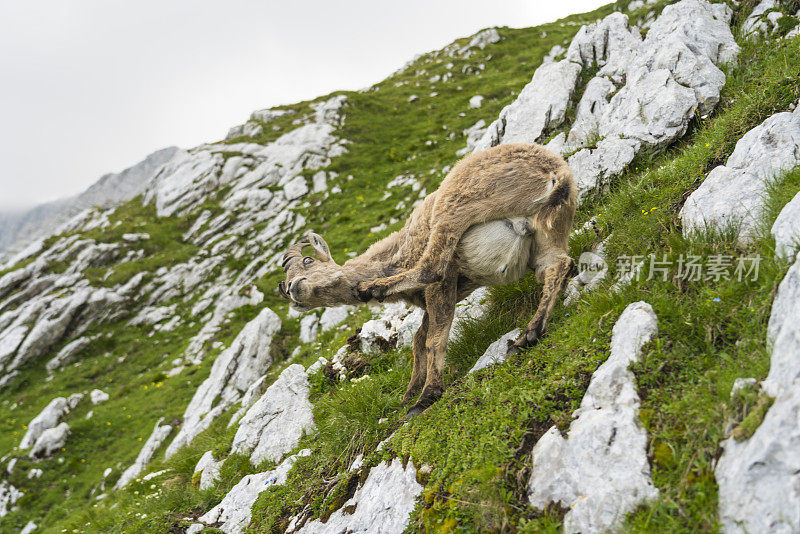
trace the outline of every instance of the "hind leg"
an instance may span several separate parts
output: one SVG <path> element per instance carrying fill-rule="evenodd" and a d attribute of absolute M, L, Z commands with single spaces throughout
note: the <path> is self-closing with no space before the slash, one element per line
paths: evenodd
<path fill-rule="evenodd" d="M 537 279 L 543 283 L 543 292 L 535 315 L 515 342 L 508 347 L 508 355 L 520 353 L 523 349 L 536 343 L 542 336 L 546 328 L 554 306 L 559 296 L 563 291 L 569 278 L 574 275 L 576 269 L 574 261 L 563 251 L 551 250 L 537 256 L 534 260 Z"/>

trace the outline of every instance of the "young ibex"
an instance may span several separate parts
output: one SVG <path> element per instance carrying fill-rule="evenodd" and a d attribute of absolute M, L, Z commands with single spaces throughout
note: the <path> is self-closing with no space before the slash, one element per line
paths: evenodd
<path fill-rule="evenodd" d="M 279 291 L 298 308 L 357 304 L 371 300 L 402 300 L 425 310 L 421 325 L 413 338 L 414 371 L 402 402 L 410 403 L 422 388 L 418 401 L 408 411 L 412 415 L 424 410 L 443 394 L 442 375 L 447 342 L 456 304 L 479 286 L 504 284 L 518 280 L 531 268 L 544 285 L 542 297 L 534 317 L 508 352 L 516 352 L 533 343 L 543 334 L 553 307 L 575 265 L 568 253 L 568 238 L 576 207 L 576 188 L 570 168 L 561 157 L 536 144 L 506 144 L 464 157 L 443 180 L 438 190 L 428 195 L 414 210 L 403 228 L 369 247 L 366 252 L 339 265 L 334 262 L 327 245 L 321 236 L 308 231 L 308 241 L 291 245 L 282 262 L 287 278 L 279 284 Z M 306 246 L 314 248 L 317 259 L 301 254 Z"/>

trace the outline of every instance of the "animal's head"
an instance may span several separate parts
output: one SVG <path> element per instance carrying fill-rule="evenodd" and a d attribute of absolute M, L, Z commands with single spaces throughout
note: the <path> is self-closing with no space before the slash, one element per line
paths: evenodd
<path fill-rule="evenodd" d="M 300 311 L 323 306 L 334 306 L 353 302 L 354 289 L 347 279 L 341 266 L 335 263 L 331 256 L 328 245 L 320 235 L 309 231 L 305 240 L 290 246 L 283 257 L 283 267 L 286 274 L 286 280 L 279 283 L 279 291 L 283 297 L 291 300 L 293 308 Z M 308 247 L 312 248 L 316 257 L 304 255 L 303 251 Z"/>

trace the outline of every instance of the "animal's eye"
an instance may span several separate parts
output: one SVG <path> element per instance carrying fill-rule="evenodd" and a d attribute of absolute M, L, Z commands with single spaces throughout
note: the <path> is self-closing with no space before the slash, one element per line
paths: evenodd
<path fill-rule="evenodd" d="M 310 257 L 304 257 L 302 261 L 304 266 L 307 266 L 311 264 L 315 261 L 314 258 Z"/>

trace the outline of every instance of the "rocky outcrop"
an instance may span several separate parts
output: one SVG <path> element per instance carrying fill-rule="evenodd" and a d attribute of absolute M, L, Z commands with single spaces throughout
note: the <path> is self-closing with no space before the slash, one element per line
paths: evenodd
<path fill-rule="evenodd" d="M 194 472 L 195 476 L 199 476 L 199 488 L 202 490 L 212 487 L 219 477 L 219 470 L 224 461 L 225 460 L 215 460 L 213 456 L 213 451 L 206 451 L 201 457 L 196 466 Z"/>
<path fill-rule="evenodd" d="M 775 221 L 771 229 L 771 234 L 775 241 L 775 252 L 777 256 L 787 259 L 790 259 L 800 248 L 800 192 L 791 201 L 784 206 Z"/>
<path fill-rule="evenodd" d="M 98 389 L 95 389 L 90 392 L 90 399 L 93 405 L 97 405 L 106 401 L 109 399 L 109 395 L 103 391 Z"/>
<path fill-rule="evenodd" d="M 762 384 L 763 391 L 774 399 L 763 420 L 751 437 L 742 441 L 731 437 L 722 442 L 723 452 L 716 466 L 715 474 L 719 488 L 719 511 L 724 533 L 772 532 L 800 532 L 800 463 L 800 428 L 798 424 L 800 413 L 800 254 L 778 287 L 769 322 L 767 342 L 772 352 L 769 374 Z"/>
<path fill-rule="evenodd" d="M 530 503 L 537 508 L 543 508 L 552 502 L 569 509 L 564 518 L 566 532 L 598 533 L 616 529 L 626 515 L 642 503 L 656 498 L 658 493 L 650 478 L 647 456 L 647 439 L 645 431 L 638 424 L 639 399 L 633 374 L 627 369 L 630 363 L 638 361 L 642 346 L 657 334 L 657 319 L 650 305 L 644 302 L 636 302 L 626 308 L 613 328 L 610 356 L 594 373 L 580 406 L 573 415 L 576 419 L 572 422 L 566 439 L 553 426 L 535 445 L 532 454 L 533 467 L 528 485 Z"/>
<path fill-rule="evenodd" d="M 273 337 L 281 328 L 281 320 L 270 308 L 264 308 L 259 315 L 245 326 L 230 346 L 218 356 L 212 367 L 210 375 L 199 387 L 186 410 L 180 431 L 166 451 L 167 458 L 173 455 L 179 448 L 188 443 L 198 434 L 207 428 L 213 420 L 238 401 L 251 385 L 263 375 L 272 363 L 270 351 Z"/>
<path fill-rule="evenodd" d="M 752 240 L 763 212 L 768 183 L 783 173 L 800 165 L 800 110 L 796 109 L 794 113 L 786 112 L 775 114 L 745 134 L 737 143 L 733 152 L 725 164 L 712 169 L 699 188 L 688 197 L 680 213 L 684 231 L 687 235 L 710 226 L 721 227 L 732 224 L 740 229 L 740 241 L 745 242 Z M 788 240 L 789 235 L 783 236 L 782 230 L 792 227 L 784 219 L 778 227 L 782 240 Z"/>
<path fill-rule="evenodd" d="M 342 154 L 345 150 L 343 145 L 333 134 L 340 123 L 340 111 L 346 100 L 344 96 L 337 96 L 310 106 L 314 109 L 313 120 L 286 133 L 273 142 L 263 146 L 252 143 L 205 145 L 184 153 L 164 167 L 153 179 L 145 192 L 144 202 L 155 204 L 159 216 L 185 212 L 201 203 L 209 193 L 224 185 L 233 185 L 228 199 L 244 190 L 253 191 L 272 185 L 284 188 L 283 198 L 291 200 L 308 192 L 301 174 L 305 170 L 317 170 L 329 164 L 330 158 Z M 239 152 L 243 154 L 239 159 L 225 162 L 222 152 Z"/>
<path fill-rule="evenodd" d="M 663 148 L 685 133 L 691 119 L 697 115 L 706 115 L 716 106 L 725 77 L 719 67 L 735 59 L 739 51 L 729 27 L 731 10 L 722 4 L 711 4 L 703 0 L 683 0 L 665 8 L 650 28 L 643 41 L 637 29 L 628 27 L 627 16 L 615 13 L 596 23 L 583 27 L 574 38 L 563 61 L 543 63 L 514 102 L 503 110 L 476 146 L 477 151 L 502 143 L 541 141 L 546 133 L 562 123 L 583 69 L 593 66 L 600 68 L 596 76 L 588 82 L 581 100 L 578 104 L 576 120 L 568 134 L 562 133 L 548 144 L 548 148 L 569 156 L 568 161 L 575 175 L 581 195 L 595 187 L 604 179 L 620 173 L 643 148 Z"/>
<path fill-rule="evenodd" d="M 296 447 L 304 433 L 314 428 L 312 406 L 308 399 L 310 388 L 305 368 L 297 363 L 286 368 L 278 378 L 250 408 L 241 420 L 233 441 L 232 453 L 248 454 L 252 463 L 256 465 L 265 460 L 277 462 L 286 454 Z"/>
<path fill-rule="evenodd" d="M 109 289 L 101 288 L 82 287 L 65 296 L 47 295 L 32 299 L 8 314 L 0 316 L 0 328 L 4 327 L 3 320 L 11 322 L 0 333 L 0 365 L 5 373 L 9 373 L 29 361 L 36 359 L 45 354 L 67 335 L 79 335 L 92 323 L 109 319 L 124 313 L 126 298 Z M 62 277 L 62 283 L 72 282 L 68 277 Z"/>
<path fill-rule="evenodd" d="M 0 483 L 0 518 L 6 516 L 19 498 L 23 496 L 22 492 L 18 490 L 7 481 L 3 480 Z"/>
<path fill-rule="evenodd" d="M 514 342 L 521 332 L 520 328 L 516 328 L 500 337 L 500 338 L 491 344 L 468 372 L 469 374 L 493 365 L 504 362 L 507 358 L 507 351 L 510 343 Z"/>
<path fill-rule="evenodd" d="M 298 458 L 310 455 L 310 450 L 305 449 L 289 457 L 272 470 L 260 473 L 245 476 L 230 490 L 219 504 L 198 519 L 202 522 L 208 524 L 219 524 L 218 528 L 226 534 L 241 534 L 249 526 L 251 519 L 251 507 L 261 493 L 271 487 L 285 484 L 289 472 Z"/>
<path fill-rule="evenodd" d="M 176 147 L 169 147 L 150 154 L 142 161 L 118 173 L 106 174 L 85 191 L 74 197 L 45 204 L 17 214 L 0 216 L 0 253 L 21 250 L 32 241 L 47 236 L 56 228 L 81 212 L 94 207 L 109 208 L 117 204 L 131 199 L 142 193 L 145 187 L 154 174 L 180 150 Z"/>
<path fill-rule="evenodd" d="M 296 518 L 288 527 L 286 531 L 307 534 L 334 534 L 344 532 L 356 534 L 363 533 L 399 534 L 404 532 L 410 515 L 416 504 L 416 499 L 423 489 L 416 479 L 417 471 L 412 462 L 408 462 L 405 467 L 398 458 L 389 461 L 385 461 L 372 468 L 362 486 L 357 489 L 354 495 L 329 517 L 326 521 L 316 520 L 306 523 L 298 528 L 294 525 Z"/>
<path fill-rule="evenodd" d="M 48 458 L 61 449 L 65 444 L 70 433 L 70 428 L 67 423 L 63 422 L 56 426 L 43 431 L 36 440 L 29 454 L 30 458 L 35 459 Z"/>
<path fill-rule="evenodd" d="M 169 425 L 160 425 L 164 418 L 160 418 L 156 423 L 151 434 L 143 446 L 133 464 L 124 471 L 113 488 L 119 489 L 125 486 L 138 476 L 146 467 L 152 459 L 156 451 L 171 433 L 172 427 Z"/>
<path fill-rule="evenodd" d="M 91 339 L 87 337 L 81 337 L 64 346 L 57 354 L 57 355 L 48 361 L 46 365 L 47 371 L 52 373 L 59 368 L 71 363 L 80 353 L 83 350 L 91 343 Z"/>
<path fill-rule="evenodd" d="M 19 449 L 26 449 L 34 446 L 38 439 L 44 432 L 57 426 L 64 416 L 77 406 L 78 402 L 83 398 L 83 394 L 73 394 L 69 398 L 59 397 L 54 398 L 28 425 L 27 431 L 19 445 Z"/>
<path fill-rule="evenodd" d="M 491 124 L 475 147 L 475 151 L 480 151 L 502 143 L 522 142 L 529 143 L 537 141 L 547 129 L 552 129 L 563 122 L 581 71 L 581 66 L 571 61 L 564 60 L 543 64 L 535 72 L 531 81 L 522 90 L 516 100 L 501 111 L 499 118 Z"/>

